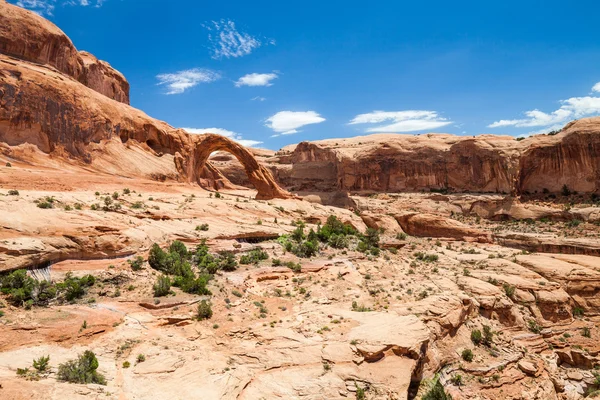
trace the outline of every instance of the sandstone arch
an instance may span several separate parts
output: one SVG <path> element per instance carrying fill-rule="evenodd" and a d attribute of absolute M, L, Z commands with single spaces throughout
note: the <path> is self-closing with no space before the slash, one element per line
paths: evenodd
<path fill-rule="evenodd" d="M 183 168 L 187 170 L 185 175 L 195 180 L 200 184 L 199 175 L 205 167 L 214 168 L 207 162 L 209 157 L 212 152 L 220 150 L 229 152 L 236 157 L 243 166 L 250 181 L 257 190 L 257 199 L 290 198 L 294 196 L 280 187 L 276 182 L 271 172 L 257 161 L 255 158 L 248 150 L 238 143 L 223 136 L 215 134 L 206 134 L 202 135 L 194 136 L 193 148 L 188 156 L 188 161 L 183 163 L 181 158 L 176 158 L 176 163 L 179 163 L 178 168 Z"/>

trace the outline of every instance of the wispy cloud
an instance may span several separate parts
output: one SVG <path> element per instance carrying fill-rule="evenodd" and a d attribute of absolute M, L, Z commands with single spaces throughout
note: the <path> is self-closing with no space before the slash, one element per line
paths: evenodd
<path fill-rule="evenodd" d="M 257 96 L 250 99 L 253 101 L 261 101 L 261 102 L 266 100 L 266 98 L 265 97 Z"/>
<path fill-rule="evenodd" d="M 247 139 L 243 139 L 241 134 L 228 130 L 221 128 L 181 128 L 191 134 L 199 134 L 212 133 L 221 135 L 229 138 L 239 143 L 244 146 L 248 147 L 252 147 L 257 145 L 263 143 L 262 141 L 251 140 Z"/>
<path fill-rule="evenodd" d="M 55 7 L 56 0 L 20 0 L 16 2 L 17 6 L 28 9 L 42 16 L 52 16 L 54 11 Z"/>
<path fill-rule="evenodd" d="M 277 133 L 270 137 L 276 137 L 282 135 L 290 135 L 299 132 L 298 129 L 306 125 L 320 123 L 326 120 L 326 119 L 320 116 L 317 112 L 313 111 L 296 112 L 290 111 L 281 111 L 268 118 L 265 125 Z"/>
<path fill-rule="evenodd" d="M 52 16 L 57 4 L 63 5 L 74 6 L 93 6 L 97 8 L 101 7 L 105 0 L 67 0 L 60 2 L 57 0 L 19 0 L 15 2 L 16 5 L 30 10 L 42 16 Z"/>
<path fill-rule="evenodd" d="M 278 74 L 275 72 L 271 73 L 255 73 L 247 74 L 241 77 L 236 81 L 235 85 L 236 87 L 247 86 L 271 86 L 274 84 L 270 82 L 278 78 Z"/>
<path fill-rule="evenodd" d="M 212 45 L 212 59 L 231 58 L 235 58 L 244 56 L 250 54 L 254 50 L 265 44 L 275 45 L 275 41 L 271 39 L 261 38 L 253 36 L 248 33 L 238 31 L 233 21 L 223 19 L 219 21 L 212 21 L 203 25 L 209 32 L 208 38 Z"/>
<path fill-rule="evenodd" d="M 379 124 L 366 129 L 366 132 L 408 132 L 428 130 L 439 128 L 450 124 L 453 122 L 440 116 L 435 111 L 417 110 L 406 110 L 404 111 L 395 111 L 391 112 L 383 111 L 374 111 L 370 113 L 360 114 L 350 121 L 349 124 Z"/>
<path fill-rule="evenodd" d="M 561 107 L 554 111 L 547 113 L 536 109 L 524 112 L 525 118 L 496 121 L 489 125 L 488 128 L 506 127 L 510 126 L 517 127 L 548 127 L 544 130 L 550 131 L 557 127 L 561 126 L 573 119 L 600 114 L 600 97 L 585 96 L 583 97 L 574 97 L 560 101 Z M 600 92 L 600 82 L 593 86 L 592 92 Z M 544 129 L 536 132 L 543 133 Z"/>
<path fill-rule="evenodd" d="M 221 77 L 219 73 L 211 70 L 195 68 L 193 69 L 185 70 L 172 73 L 160 74 L 156 76 L 159 82 L 158 85 L 165 85 L 168 89 L 166 94 L 181 94 L 186 90 L 195 86 L 201 83 L 209 83 L 217 80 Z"/>

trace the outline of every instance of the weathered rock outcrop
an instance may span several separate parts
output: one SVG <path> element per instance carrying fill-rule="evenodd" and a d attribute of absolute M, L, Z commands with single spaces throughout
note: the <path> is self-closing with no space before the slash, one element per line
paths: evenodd
<path fill-rule="evenodd" d="M 114 69 L 108 63 L 98 60 L 88 52 L 78 52 L 69 38 L 57 27 L 49 21 L 25 9 L 0 1 L 0 53 L 19 59 L 38 64 L 49 65 L 66 75 L 75 79 L 94 90 L 110 98 L 129 105 L 129 84 L 123 75 Z"/>
<path fill-rule="evenodd" d="M 556 136 L 538 135 L 522 140 L 507 136 L 485 135 L 470 137 L 441 134 L 407 135 L 403 134 L 378 134 L 362 137 L 305 142 L 284 148 L 270 163 L 278 181 L 292 190 L 299 191 L 311 189 L 317 191 L 374 191 L 391 192 L 433 190 L 447 190 L 461 192 L 531 193 L 544 191 L 559 192 L 565 183 L 572 190 L 589 193 L 600 190 L 600 118 L 588 118 L 570 124 Z"/>
<path fill-rule="evenodd" d="M 190 135 L 163 122 L 151 118 L 142 112 L 127 105 L 128 99 L 128 85 L 123 76 L 104 62 L 87 53 L 77 53 L 69 39 L 54 25 L 33 13 L 3 2 L 0 5 L 0 54 L 0 81 L 0 141 L 12 146 L 28 143 L 37 146 L 42 152 L 62 157 L 91 168 L 107 171 L 108 167 L 99 162 L 103 151 L 96 144 L 120 142 L 123 147 L 136 145 L 155 157 L 172 156 L 180 180 L 217 188 L 234 187 L 218 170 L 207 163 L 208 156 L 214 150 L 224 150 L 233 154 L 244 167 L 250 181 L 258 191 L 257 198 L 290 197 L 289 193 L 278 186 L 269 170 L 260 165 L 249 151 L 232 140 L 216 135 Z M 124 168 L 133 161 L 123 157 L 115 161 L 124 164 L 123 171 L 132 171 L 137 168 Z"/>

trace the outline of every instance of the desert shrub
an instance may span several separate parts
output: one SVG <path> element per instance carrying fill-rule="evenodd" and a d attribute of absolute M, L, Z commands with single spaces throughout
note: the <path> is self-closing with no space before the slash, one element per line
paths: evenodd
<path fill-rule="evenodd" d="M 317 254 L 318 246 L 317 242 L 307 240 L 300 243 L 291 250 L 296 256 L 304 258 L 309 258 Z"/>
<path fill-rule="evenodd" d="M 180 287 L 184 292 L 192 294 L 203 295 L 208 295 L 212 294 L 208 288 L 206 287 L 209 280 L 209 275 L 204 274 L 196 278 L 192 277 L 176 277 L 176 283 L 173 285 Z"/>
<path fill-rule="evenodd" d="M 504 283 L 503 286 L 504 291 L 507 297 L 511 298 L 514 296 L 516 287 L 510 285 L 506 283 Z"/>
<path fill-rule="evenodd" d="M 219 268 L 224 271 L 229 271 L 227 272 L 233 271 L 237 269 L 238 264 L 233 253 L 229 251 L 219 252 Z"/>
<path fill-rule="evenodd" d="M 8 195 L 13 196 L 19 196 L 19 191 L 14 189 L 8 191 Z"/>
<path fill-rule="evenodd" d="M 140 201 L 136 201 L 138 202 L 134 202 L 131 206 L 132 209 L 140 209 L 144 208 L 144 203 Z"/>
<path fill-rule="evenodd" d="M 589 327 L 583 327 L 582 330 L 581 334 L 582 336 L 587 338 L 591 338 L 591 331 Z"/>
<path fill-rule="evenodd" d="M 241 256 L 240 259 L 240 264 L 258 264 L 260 261 L 268 259 L 268 255 L 264 250 L 260 249 L 256 249 L 252 250 L 247 254 Z"/>
<path fill-rule="evenodd" d="M 8 161 L 5 165 L 7 166 L 5 167 L 12 167 L 12 164 L 9 162 Z"/>
<path fill-rule="evenodd" d="M 472 350 L 468 349 L 464 349 L 461 354 L 462 359 L 468 362 L 471 362 L 473 359 L 473 354 Z"/>
<path fill-rule="evenodd" d="M 340 249 L 348 247 L 348 240 L 346 236 L 341 234 L 337 234 L 333 233 L 329 238 L 327 242 L 329 246 L 334 247 L 332 248 Z"/>
<path fill-rule="evenodd" d="M 585 313 L 585 311 L 582 307 L 576 306 L 573 310 L 573 316 L 576 317 L 583 317 Z"/>
<path fill-rule="evenodd" d="M 131 192 L 129 188 L 124 188 L 123 190 L 123 194 L 125 195 L 129 195 Z"/>
<path fill-rule="evenodd" d="M 205 300 L 202 300 L 199 304 L 197 308 L 197 319 L 200 320 L 204 320 L 209 319 L 212 317 L 213 313 L 211 306 L 211 304 Z"/>
<path fill-rule="evenodd" d="M 142 269 L 144 261 L 143 257 L 139 256 L 137 256 L 132 260 L 128 260 L 128 262 L 130 266 L 133 271 L 138 271 Z"/>
<path fill-rule="evenodd" d="M 56 200 L 52 197 L 47 196 L 47 197 L 40 199 L 36 200 L 37 206 L 38 208 L 45 209 L 50 209 L 54 208 L 54 204 Z"/>
<path fill-rule="evenodd" d="M 486 325 L 483 325 L 483 338 L 482 343 L 486 346 L 490 347 L 493 341 L 493 333 L 490 326 Z"/>
<path fill-rule="evenodd" d="M 154 296 L 156 297 L 160 297 L 168 295 L 170 293 L 171 283 L 170 279 L 169 277 L 165 275 L 160 275 L 162 276 L 159 276 L 154 286 L 153 285 Z"/>
<path fill-rule="evenodd" d="M 363 305 L 359 305 L 356 301 L 353 301 L 352 304 L 352 311 L 361 312 L 368 312 L 372 310 L 370 308 Z"/>
<path fill-rule="evenodd" d="M 209 229 L 209 225 L 205 223 L 202 224 L 195 227 L 196 231 L 208 231 Z"/>
<path fill-rule="evenodd" d="M 145 362 L 146 360 L 146 356 L 143 354 L 138 354 L 137 359 L 136 357 L 136 362 L 138 363 Z"/>
<path fill-rule="evenodd" d="M 562 188 L 561 192 L 563 196 L 567 196 L 567 197 L 571 195 L 572 193 L 568 186 L 565 183 Z"/>
<path fill-rule="evenodd" d="M 463 383 L 462 375 L 458 374 L 456 374 L 450 378 L 450 381 L 456 386 L 461 386 Z"/>
<path fill-rule="evenodd" d="M 292 262 L 293 261 L 289 261 L 283 264 L 294 272 L 297 273 L 301 272 L 302 267 L 301 264 Z"/>
<path fill-rule="evenodd" d="M 47 281 L 38 281 L 28 276 L 26 270 L 16 270 L 0 278 L 0 290 L 3 294 L 7 294 L 9 302 L 16 306 L 23 306 L 30 308 L 34 305 L 46 305 L 52 300 L 65 301 L 72 301 L 84 296 L 88 287 L 93 286 L 95 282 L 95 278 L 91 275 L 87 275 L 81 278 L 74 278 L 71 273 L 67 274 L 63 282 L 54 284 Z"/>
<path fill-rule="evenodd" d="M 445 392 L 443 385 L 439 382 L 439 376 L 437 376 L 430 382 L 430 386 L 429 388 L 422 397 L 421 400 L 452 400 L 451 396 Z"/>
<path fill-rule="evenodd" d="M 233 295 L 237 297 L 242 297 L 243 295 L 242 293 L 235 289 L 233 289 L 232 292 Z"/>
<path fill-rule="evenodd" d="M 528 321 L 528 327 L 531 332 L 538 334 L 541 332 L 541 328 L 537 322 L 536 320 L 532 319 Z"/>
<path fill-rule="evenodd" d="M 482 344 L 483 336 L 480 330 L 478 329 L 473 329 L 471 332 L 471 341 L 476 345 Z"/>
<path fill-rule="evenodd" d="M 277 266 L 281 266 L 282 264 L 281 260 L 276 258 L 274 259 L 272 259 L 272 266 L 276 267 Z"/>
<path fill-rule="evenodd" d="M 404 240 L 406 239 L 408 235 L 406 233 L 402 232 L 396 235 L 396 239 L 399 240 Z"/>
<path fill-rule="evenodd" d="M 174 240 L 169 247 L 169 252 L 172 253 L 176 253 L 180 255 L 181 257 L 185 257 L 189 254 L 187 248 L 184 243 L 178 240 Z"/>
<path fill-rule="evenodd" d="M 95 384 L 106 385 L 106 380 L 104 376 L 97 372 L 99 365 L 98 361 L 95 355 L 92 351 L 86 350 L 83 354 L 79 355 L 77 360 L 71 360 L 63 364 L 60 364 L 58 370 L 58 379 L 65 382 L 84 384 L 94 383 Z"/>
<path fill-rule="evenodd" d="M 438 261 L 439 257 L 437 254 L 428 254 L 421 252 L 417 252 L 413 254 L 417 260 L 427 262 L 433 262 Z"/>

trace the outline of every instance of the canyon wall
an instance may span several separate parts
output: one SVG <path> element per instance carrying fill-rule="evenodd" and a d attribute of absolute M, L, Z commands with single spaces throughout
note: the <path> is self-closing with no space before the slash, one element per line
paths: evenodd
<path fill-rule="evenodd" d="M 583 194 L 600 191 L 600 118 L 589 118 L 573 122 L 556 135 L 538 135 L 520 140 L 507 136 L 483 135 L 472 137 L 437 134 L 407 135 L 399 134 L 378 134 L 348 139 L 334 139 L 302 143 L 282 149 L 276 157 L 266 160 L 279 182 L 292 191 L 314 190 L 319 191 L 381 192 L 426 191 L 433 190 L 463 192 L 480 192 L 517 194 L 547 191 L 559 193 L 564 185 Z"/>

